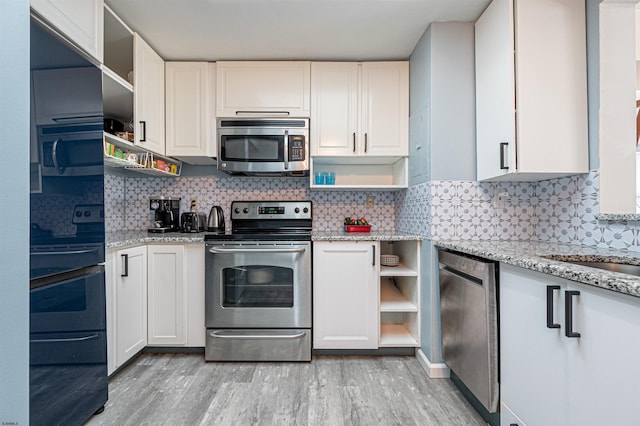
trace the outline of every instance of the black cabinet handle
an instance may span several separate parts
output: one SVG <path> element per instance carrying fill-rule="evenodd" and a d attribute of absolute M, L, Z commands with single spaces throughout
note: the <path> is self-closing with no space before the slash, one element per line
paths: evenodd
<path fill-rule="evenodd" d="M 507 170 L 510 168 L 509 167 L 506 160 L 507 160 L 507 153 L 506 153 L 508 146 L 508 142 L 503 142 L 501 143 L 500 144 L 500 169 L 503 170 Z"/>
<path fill-rule="evenodd" d="M 571 290 L 573 291 L 565 291 L 565 336 L 569 338 L 577 338 L 581 337 L 581 334 L 573 331 L 573 296 L 580 296 L 580 291 Z"/>
<path fill-rule="evenodd" d="M 139 141 L 141 142 L 145 142 L 146 140 L 146 121 L 140 121 L 141 127 L 142 125 L 141 131 L 142 129 L 142 136 Z"/>
<path fill-rule="evenodd" d="M 375 245 L 372 245 L 373 252 L 372 265 L 373 266 L 377 265 L 376 264 L 376 249 Z"/>
<path fill-rule="evenodd" d="M 355 154 L 356 150 L 356 134 L 354 131 L 353 136 L 353 151 Z"/>
<path fill-rule="evenodd" d="M 123 262 L 123 272 L 121 275 L 121 277 L 127 277 L 128 275 L 128 254 L 123 254 L 121 255 Z"/>
<path fill-rule="evenodd" d="M 367 153 L 368 145 L 368 135 L 366 132 L 364 135 L 364 152 Z"/>
<path fill-rule="evenodd" d="M 554 285 L 548 285 L 547 288 L 546 301 L 547 299 L 547 328 L 561 328 L 561 325 L 557 323 L 554 323 L 553 300 L 554 290 L 560 290 L 560 286 Z"/>

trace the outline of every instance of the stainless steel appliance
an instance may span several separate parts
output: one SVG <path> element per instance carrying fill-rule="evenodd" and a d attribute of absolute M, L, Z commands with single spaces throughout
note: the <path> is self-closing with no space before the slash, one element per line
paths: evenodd
<path fill-rule="evenodd" d="M 210 232 L 225 233 L 225 222 L 224 215 L 222 207 L 218 206 L 213 206 L 210 211 L 208 221 L 207 230 Z"/>
<path fill-rule="evenodd" d="M 306 176 L 309 171 L 309 119 L 269 118 L 241 118 L 239 119 L 217 119 L 217 125 L 218 139 L 217 166 L 219 170 L 232 174 L 269 176 L 279 176 L 283 175 Z"/>
<path fill-rule="evenodd" d="M 182 232 L 187 233 L 193 233 L 202 232 L 206 230 L 206 215 L 202 212 L 184 212 L 181 214 L 180 227 Z"/>
<path fill-rule="evenodd" d="M 207 332 L 206 338 L 205 359 L 211 361 L 309 361 L 311 357 L 311 241 L 312 214 L 310 201 L 258 202 L 246 202 L 234 201 L 231 207 L 232 234 L 205 234 L 205 316 Z"/>
<path fill-rule="evenodd" d="M 159 196 L 149 198 L 150 208 L 153 212 L 152 215 L 151 226 L 147 231 L 151 233 L 155 233 L 176 232 L 180 230 L 180 215 L 179 211 L 180 207 L 180 198 L 176 198 Z"/>
<path fill-rule="evenodd" d="M 84 103 L 73 102 L 74 96 L 64 99 L 43 99 L 32 86 L 33 112 L 46 103 L 51 121 L 60 124 L 38 125 L 32 141 L 32 152 L 38 152 L 32 175 L 30 202 L 30 272 L 29 421 L 31 425 L 82 424 L 93 414 L 102 410 L 108 398 L 106 332 L 106 306 L 104 267 L 100 264 L 105 261 L 103 138 L 103 116 L 94 106 L 102 104 L 102 71 L 88 62 L 70 44 L 66 43 L 36 21 L 31 21 L 31 66 L 33 72 L 41 72 L 40 79 L 53 78 L 43 71 L 55 69 L 57 77 L 66 77 L 71 89 L 77 89 L 77 77 L 79 73 L 90 87 L 82 90 Z M 64 111 L 76 111 L 70 118 Z M 51 79 L 48 84 L 55 85 L 57 80 Z"/>
<path fill-rule="evenodd" d="M 498 410 L 499 396 L 499 379 L 498 310 L 495 262 L 440 249 L 438 253 L 439 261 L 440 295 L 443 360 L 480 402 L 490 414 Z"/>

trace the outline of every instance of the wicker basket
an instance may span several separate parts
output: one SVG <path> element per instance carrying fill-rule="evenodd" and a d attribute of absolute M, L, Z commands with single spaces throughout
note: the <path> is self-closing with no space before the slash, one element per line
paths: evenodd
<path fill-rule="evenodd" d="M 387 254 L 383 254 L 382 256 L 381 254 L 380 261 L 381 265 L 386 266 L 397 266 L 399 263 L 399 257 L 396 255 Z"/>

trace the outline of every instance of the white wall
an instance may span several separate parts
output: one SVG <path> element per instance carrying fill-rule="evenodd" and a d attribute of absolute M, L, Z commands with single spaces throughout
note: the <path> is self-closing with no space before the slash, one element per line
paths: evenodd
<path fill-rule="evenodd" d="M 28 379 L 29 343 L 28 336 L 29 314 L 29 165 L 29 0 L 4 0 L 1 7 L 0 20 L 0 109 L 0 144 L 3 160 L 0 169 L 0 197 L 11 209 L 0 209 L 0 222 L 9 226 L 3 226 L 0 248 L 0 335 L 2 339 L 0 346 L 0 424 L 28 425 L 29 384 Z"/>

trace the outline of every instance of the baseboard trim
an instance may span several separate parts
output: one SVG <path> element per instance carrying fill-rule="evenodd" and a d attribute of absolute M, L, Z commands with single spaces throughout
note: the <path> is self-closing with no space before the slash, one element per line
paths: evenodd
<path fill-rule="evenodd" d="M 422 351 L 423 350 L 418 350 L 416 354 L 416 358 L 427 374 L 431 378 L 450 378 L 450 370 L 445 363 L 432 363 Z"/>

